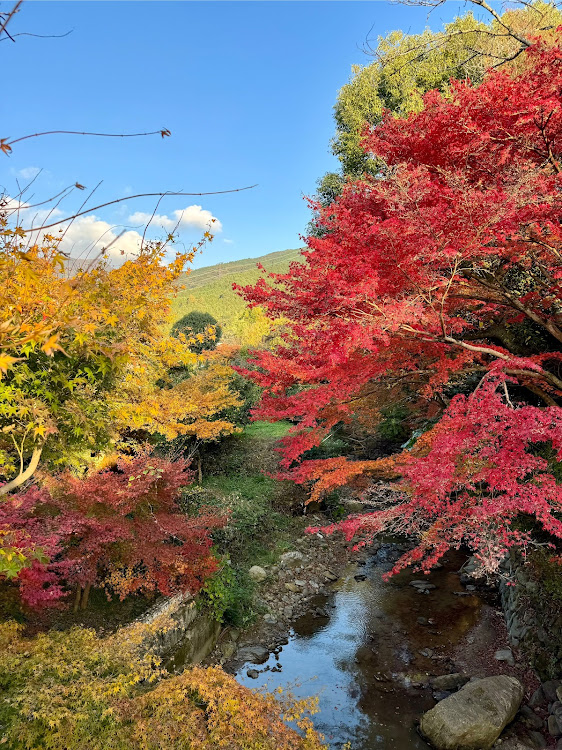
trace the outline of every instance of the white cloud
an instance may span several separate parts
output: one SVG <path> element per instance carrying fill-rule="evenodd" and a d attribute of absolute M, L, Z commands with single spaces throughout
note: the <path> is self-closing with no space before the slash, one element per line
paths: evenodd
<path fill-rule="evenodd" d="M 133 230 L 127 230 L 121 234 L 118 228 L 100 219 L 94 215 L 90 215 L 77 218 L 64 232 L 64 237 L 59 248 L 73 258 L 87 258 L 98 254 L 103 248 L 107 248 L 108 257 L 117 259 L 131 257 L 138 253 L 142 240 L 142 235 Z"/>
<path fill-rule="evenodd" d="M 208 229 L 213 233 L 222 232 L 222 225 L 220 221 L 213 216 L 211 212 L 203 208 L 199 205 L 192 205 L 182 209 L 173 211 L 172 216 L 155 214 L 151 222 L 151 226 L 164 228 L 167 231 L 172 231 L 177 227 L 178 231 L 188 228 L 193 228 L 204 231 Z M 143 212 L 136 212 L 129 217 L 130 224 L 136 224 L 145 226 L 151 219 L 151 214 Z"/>
<path fill-rule="evenodd" d="M 44 233 L 50 233 L 57 238 L 61 233 L 63 238 L 59 246 L 60 250 L 75 259 L 93 259 L 103 248 L 107 248 L 107 257 L 116 260 L 123 260 L 138 253 L 142 240 L 141 234 L 133 230 L 127 230 L 121 233 L 120 228 L 105 221 L 92 214 L 79 217 L 70 224 L 63 224 L 43 231 L 42 226 L 47 225 L 63 217 L 64 212 L 59 209 L 34 209 L 24 202 L 7 197 L 5 207 L 9 213 L 13 224 L 34 229 L 27 235 L 30 243 L 39 242 Z"/>
<path fill-rule="evenodd" d="M 59 248 L 73 259 L 92 259 L 105 247 L 108 259 L 118 262 L 137 254 L 142 242 L 142 233 L 152 214 L 137 212 L 128 217 L 127 224 L 133 224 L 140 228 L 140 232 L 135 229 L 128 229 L 122 231 L 121 227 L 110 223 L 92 214 L 79 217 L 70 224 L 57 226 L 47 230 L 57 237 L 62 228 L 63 238 Z M 189 228 L 216 233 L 222 231 L 222 223 L 207 210 L 198 205 L 191 205 L 182 210 L 176 210 L 170 216 L 162 215 L 154 215 L 150 227 L 149 234 L 154 234 L 161 227 L 170 232 L 177 228 L 178 232 Z M 34 209 L 24 202 L 7 197 L 7 208 L 12 215 L 12 220 L 20 225 L 36 228 L 29 236 L 31 242 L 36 242 L 43 233 L 41 227 L 63 217 L 64 213 L 60 208 L 52 209 L 48 208 Z"/>
<path fill-rule="evenodd" d="M 231 239 L 226 239 L 226 238 L 222 241 L 226 244 L 234 244 L 234 241 Z"/>
<path fill-rule="evenodd" d="M 39 167 L 29 166 L 31 167 L 26 167 L 16 172 L 16 176 L 17 176 L 25 180 L 32 180 L 41 171 Z"/>

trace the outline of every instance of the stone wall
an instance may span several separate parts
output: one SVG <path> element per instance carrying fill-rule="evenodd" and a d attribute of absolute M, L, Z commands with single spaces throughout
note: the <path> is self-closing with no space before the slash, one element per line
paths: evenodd
<path fill-rule="evenodd" d="M 540 581 L 532 576 L 529 566 L 524 564 L 523 560 L 512 553 L 504 564 L 499 586 L 502 604 L 512 645 L 521 649 L 537 672 L 541 680 L 562 678 L 562 605 L 541 588 Z"/>
<path fill-rule="evenodd" d="M 145 640 L 142 647 L 146 650 L 151 650 L 168 660 L 168 667 L 173 668 L 199 663 L 214 649 L 222 626 L 207 612 L 198 607 L 196 597 L 179 594 L 158 602 L 136 622 L 155 626 L 153 631 Z"/>

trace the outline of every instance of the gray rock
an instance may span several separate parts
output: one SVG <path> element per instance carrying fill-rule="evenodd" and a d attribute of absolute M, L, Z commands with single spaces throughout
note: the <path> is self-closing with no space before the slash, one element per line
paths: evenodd
<path fill-rule="evenodd" d="M 285 588 L 289 591 L 296 593 L 300 592 L 300 588 L 297 584 L 296 582 L 288 582 L 290 583 L 285 583 Z"/>
<path fill-rule="evenodd" d="M 338 580 L 339 576 L 332 571 L 328 570 L 327 570 L 325 574 L 325 579 L 330 582 L 334 582 Z"/>
<path fill-rule="evenodd" d="M 562 702 L 556 701 L 550 706 L 550 713 L 555 716 L 560 727 L 562 727 Z"/>
<path fill-rule="evenodd" d="M 426 581 L 422 580 L 415 580 L 411 581 L 409 585 L 419 590 L 431 590 L 436 588 L 436 585 Z"/>
<path fill-rule="evenodd" d="M 536 731 L 529 731 L 528 735 L 531 744 L 530 745 L 531 748 L 535 748 L 538 750 L 542 750 L 548 746 L 546 740 L 542 734 Z"/>
<path fill-rule="evenodd" d="M 264 620 L 267 624 L 271 624 L 273 625 L 277 624 L 278 620 L 278 619 L 274 614 L 268 613 L 264 615 Z"/>
<path fill-rule="evenodd" d="M 454 691 L 460 688 L 469 681 L 469 677 L 461 673 L 453 673 L 435 677 L 430 680 L 430 684 L 433 689 L 441 691 Z"/>
<path fill-rule="evenodd" d="M 302 580 L 295 580 L 294 582 L 295 586 L 300 587 L 298 588 L 303 588 L 306 586 L 306 582 Z"/>
<path fill-rule="evenodd" d="M 551 736 L 558 737 L 562 735 L 562 731 L 556 718 L 553 714 L 548 717 L 547 724 L 548 730 Z"/>
<path fill-rule="evenodd" d="M 542 689 L 540 686 L 533 694 L 528 704 L 532 707 L 538 707 L 542 705 L 546 702 L 546 698 Z"/>
<path fill-rule="evenodd" d="M 257 645 L 249 645 L 240 649 L 237 654 L 237 658 L 246 662 L 250 662 L 256 664 L 263 664 L 269 657 L 269 650 L 263 646 Z"/>
<path fill-rule="evenodd" d="M 544 723 L 542 719 L 535 712 L 531 707 L 527 705 L 523 705 L 520 710 L 520 716 L 523 723 L 530 729 L 535 730 L 542 729 Z"/>
<path fill-rule="evenodd" d="M 475 556 L 471 556 L 464 564 L 461 569 L 462 574 L 473 577 L 481 571 L 481 565 Z"/>
<path fill-rule="evenodd" d="M 246 674 L 247 674 L 248 677 L 253 679 L 257 679 L 259 675 L 259 673 L 257 670 L 249 669 Z"/>
<path fill-rule="evenodd" d="M 254 565 L 249 569 L 248 573 L 251 579 L 257 582 L 261 582 L 267 578 L 267 573 L 261 566 Z"/>
<path fill-rule="evenodd" d="M 280 558 L 280 565 L 289 568 L 295 568 L 300 566 L 304 562 L 305 558 L 301 552 L 297 551 L 291 551 L 283 554 Z"/>
<path fill-rule="evenodd" d="M 511 666 L 515 666 L 515 661 L 511 649 L 502 649 L 497 651 L 496 650 L 494 657 L 496 660 L 505 662 Z"/>
<path fill-rule="evenodd" d="M 546 744 L 538 744 L 532 738 L 528 736 L 524 738 L 520 737 L 512 737 L 502 738 L 498 740 L 494 748 L 498 747 L 498 750 L 535 750 L 535 748 L 542 748 L 546 747 Z M 545 741 L 540 734 L 543 743 L 545 743 Z"/>
<path fill-rule="evenodd" d="M 429 623 L 428 619 L 424 617 L 418 617 L 417 620 L 417 624 L 425 626 L 429 624 Z"/>
<path fill-rule="evenodd" d="M 234 653 L 236 649 L 235 643 L 232 641 L 226 641 L 220 645 L 220 651 L 222 655 L 225 659 L 229 659 Z"/>
<path fill-rule="evenodd" d="M 499 739 L 496 746 L 501 750 L 543 750 L 547 747 L 547 743 L 543 735 L 535 731 L 529 731 L 519 725 L 512 725 L 508 732 Z"/>
<path fill-rule="evenodd" d="M 548 702 L 554 702 L 558 699 L 556 690 L 562 685 L 562 680 L 549 680 L 544 683 L 541 686 L 543 692 L 545 697 Z"/>
<path fill-rule="evenodd" d="M 498 738 L 505 726 L 513 720 L 519 708 L 525 690 L 518 680 L 511 676 L 501 675 L 468 682 L 457 692 L 442 701 L 422 716 L 420 727 L 421 732 L 437 750 L 489 750 Z"/>
<path fill-rule="evenodd" d="M 556 745 L 556 750 L 562 750 L 562 739 L 559 739 Z"/>

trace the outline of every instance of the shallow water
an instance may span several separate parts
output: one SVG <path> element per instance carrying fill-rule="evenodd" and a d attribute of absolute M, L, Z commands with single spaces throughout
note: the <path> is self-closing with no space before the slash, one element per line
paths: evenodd
<path fill-rule="evenodd" d="M 452 555 L 443 567 L 428 576 L 401 574 L 388 583 L 382 582 L 382 574 L 390 568 L 400 552 L 394 544 L 386 544 L 361 567 L 349 566 L 329 597 L 316 597 L 309 613 L 295 622 L 287 645 L 276 650 L 265 664 L 258 666 L 247 663 L 237 672 L 237 679 L 248 687 L 273 689 L 280 686 L 300 697 L 319 695 L 319 713 L 314 716 L 315 726 L 324 736 L 331 749 L 340 749 L 348 742 L 353 750 L 421 750 L 429 747 L 416 732 L 415 723 L 435 702 L 429 689 L 419 686 L 428 676 L 456 671 L 444 652 L 460 639 L 478 620 L 481 602 L 477 595 L 465 595 L 456 572 L 464 560 L 460 555 Z M 420 594 L 409 584 L 411 580 L 423 580 L 438 586 L 426 594 Z M 249 668 L 259 671 L 258 679 L 249 678 L 246 673 Z M 417 617 L 430 618 L 429 625 L 418 624 Z M 356 574 L 365 574 L 366 580 L 355 580 Z M 319 607 L 327 616 L 319 616 Z"/>

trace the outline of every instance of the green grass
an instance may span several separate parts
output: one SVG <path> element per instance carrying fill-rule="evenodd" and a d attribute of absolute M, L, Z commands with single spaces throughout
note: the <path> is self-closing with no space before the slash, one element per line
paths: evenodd
<path fill-rule="evenodd" d="M 287 421 L 280 421 L 274 423 L 259 421 L 248 424 L 243 430 L 242 437 L 257 439 L 263 438 L 277 440 L 287 435 L 288 431 L 291 426 L 291 423 Z"/>

